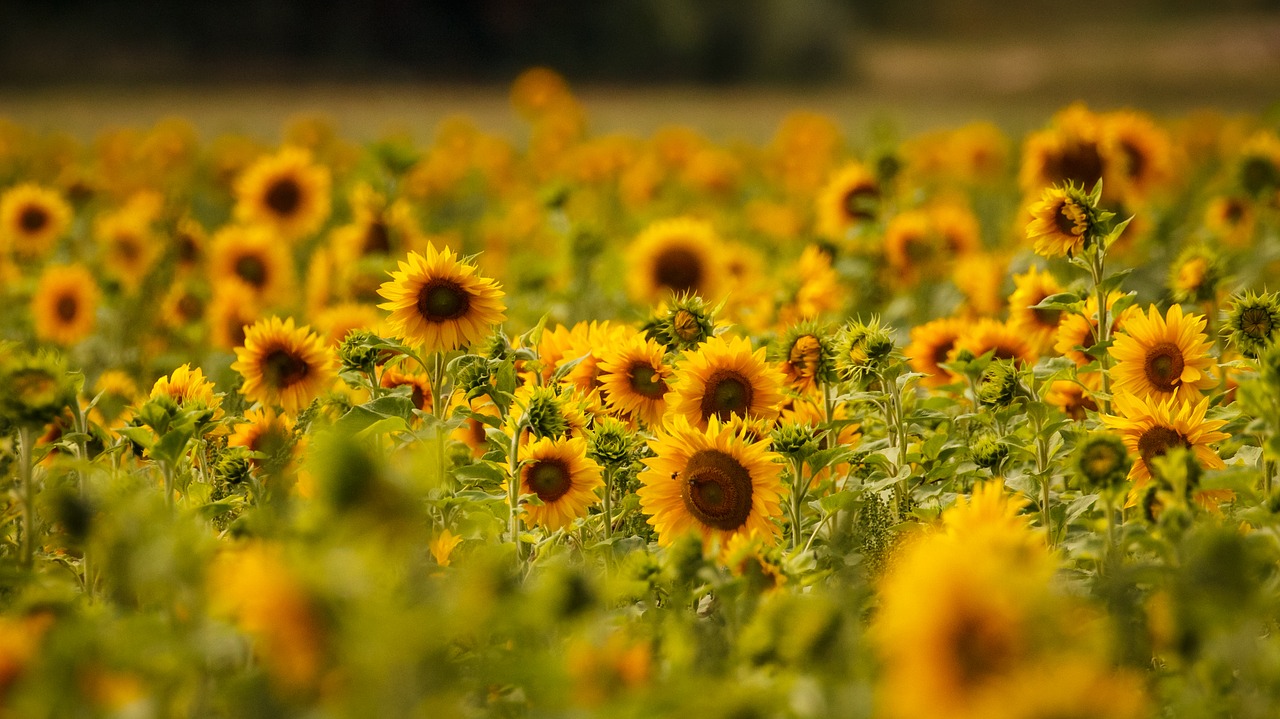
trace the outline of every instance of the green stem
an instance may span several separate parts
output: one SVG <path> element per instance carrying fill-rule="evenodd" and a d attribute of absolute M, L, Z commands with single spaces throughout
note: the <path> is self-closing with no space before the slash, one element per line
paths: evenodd
<path fill-rule="evenodd" d="M 1105 510 L 1107 517 L 1107 540 L 1103 565 L 1104 569 L 1112 562 L 1114 553 L 1116 549 L 1116 529 L 1114 499 L 1112 492 L 1108 490 L 1104 498 L 1105 504 Z"/>
<path fill-rule="evenodd" d="M 613 478 L 615 469 L 611 466 L 605 468 L 604 473 L 603 516 L 604 524 L 604 535 L 606 540 L 611 539 L 612 533 L 612 498 Z"/>
<path fill-rule="evenodd" d="M 1100 246 L 1095 247 L 1090 268 L 1097 305 L 1098 337 L 1098 343 L 1105 347 L 1110 342 L 1111 324 L 1104 290 L 1102 284 L 1105 274 L 1104 264 L 1105 256 L 1105 249 Z M 1100 408 L 1103 413 L 1110 414 L 1109 370 L 1110 360 L 1109 348 L 1106 348 L 1098 358 L 1101 372 L 1101 393 L 1103 397 Z"/>
<path fill-rule="evenodd" d="M 34 506 L 35 495 L 34 486 L 34 473 L 31 430 L 23 426 L 19 431 L 19 461 L 22 527 L 21 564 L 24 569 L 32 569 L 34 556 L 35 517 Z"/>
<path fill-rule="evenodd" d="M 521 559 L 522 551 L 520 539 L 520 532 L 521 520 L 519 512 L 519 500 L 521 484 L 520 469 L 520 463 L 518 454 L 521 436 L 524 430 L 524 424 L 522 420 L 516 427 L 512 436 L 509 453 L 509 464 L 510 478 L 508 482 L 509 520 L 509 536 L 514 543 L 517 560 Z"/>
<path fill-rule="evenodd" d="M 791 520 L 790 545 L 793 550 L 799 546 L 801 533 L 803 501 L 807 493 L 807 485 L 804 478 L 803 461 L 793 457 L 791 461 L 793 477 L 790 508 Z"/>

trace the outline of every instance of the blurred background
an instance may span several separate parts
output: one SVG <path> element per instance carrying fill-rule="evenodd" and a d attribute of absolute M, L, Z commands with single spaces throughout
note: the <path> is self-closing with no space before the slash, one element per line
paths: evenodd
<path fill-rule="evenodd" d="M 1212 105 L 1227 111 L 1262 112 L 1280 97 L 1280 0 L 1001 1 L 995 0 L 471 0 L 224 0 L 214 3 L 160 2 L 156 0 L 3 0 L 0 11 L 0 114 L 23 123 L 87 132 L 104 124 L 148 124 L 168 114 L 184 114 L 206 131 L 274 129 L 290 113 L 327 112 L 354 137 L 375 134 L 386 126 L 429 126 L 450 112 L 465 112 L 496 131 L 513 122 L 506 104 L 506 85 L 524 67 L 543 64 L 563 72 L 587 105 L 597 129 L 646 131 L 673 120 L 752 139 L 769 132 L 785 109 L 802 106 L 844 117 L 889 117 L 913 130 L 989 116 L 1015 130 L 1039 124 L 1055 109 L 1078 98 L 1100 107 L 1133 106 L 1167 114 Z"/>

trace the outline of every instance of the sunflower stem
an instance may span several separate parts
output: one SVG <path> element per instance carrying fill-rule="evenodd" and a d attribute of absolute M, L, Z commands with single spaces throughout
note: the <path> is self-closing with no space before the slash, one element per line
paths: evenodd
<path fill-rule="evenodd" d="M 1103 282 L 1105 275 L 1105 248 L 1100 244 L 1102 239 L 1096 239 L 1090 267 L 1097 305 L 1098 337 L 1098 344 L 1105 347 L 1098 358 L 1101 374 L 1101 412 L 1110 414 L 1110 384 L 1109 373 L 1110 357 L 1108 345 L 1110 341 L 1111 327 Z"/>
<path fill-rule="evenodd" d="M 521 436 L 525 428 L 525 423 L 523 419 L 517 425 L 512 436 L 509 452 L 509 466 L 510 478 L 508 482 L 509 520 L 509 536 L 514 543 L 517 561 L 522 560 L 522 553 L 520 537 L 520 529 L 521 521 L 519 513 L 519 500 L 521 483 L 520 472 L 519 449 Z"/>
<path fill-rule="evenodd" d="M 790 545 L 793 550 L 799 546 L 802 522 L 801 521 L 803 503 L 807 490 L 803 470 L 804 464 L 802 459 L 793 457 L 791 461 L 793 477 L 790 507 L 791 520 L 790 535 Z"/>
<path fill-rule="evenodd" d="M 827 449 L 833 447 L 838 440 L 838 434 L 833 427 L 834 405 L 832 398 L 830 382 L 820 382 L 823 398 L 824 422 L 824 428 L 822 448 Z"/>
<path fill-rule="evenodd" d="M 612 536 L 612 493 L 614 473 L 615 469 L 611 466 L 606 466 L 603 473 L 604 482 L 603 505 L 604 535 L 606 540 L 610 540 Z"/>
<path fill-rule="evenodd" d="M 1104 556 L 1103 569 L 1104 573 L 1111 562 L 1116 548 L 1116 529 L 1114 499 L 1112 492 L 1108 490 L 1104 497 L 1105 510 L 1107 518 L 1107 523 L 1106 544 Z"/>
<path fill-rule="evenodd" d="M 19 461 L 22 527 L 21 565 L 25 569 L 31 569 L 33 565 L 34 551 L 35 518 L 34 505 L 35 496 L 34 487 L 34 473 L 31 429 L 25 426 L 19 429 Z"/>

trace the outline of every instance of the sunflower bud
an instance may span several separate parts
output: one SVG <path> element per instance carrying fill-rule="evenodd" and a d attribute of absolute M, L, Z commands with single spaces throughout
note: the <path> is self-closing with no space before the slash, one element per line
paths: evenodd
<path fill-rule="evenodd" d="M 505 360 L 511 353 L 513 349 L 509 339 L 501 329 L 496 329 L 493 333 L 483 340 L 476 348 L 476 354 L 491 360 Z"/>
<path fill-rule="evenodd" d="M 606 417 L 598 419 L 589 441 L 587 455 L 605 468 L 614 469 L 629 466 L 635 459 L 638 443 L 634 434 L 623 422 L 614 418 Z"/>
<path fill-rule="evenodd" d="M 568 424 L 563 411 L 562 402 L 553 387 L 538 387 L 533 389 L 524 414 L 526 424 L 534 438 L 562 438 L 568 433 Z"/>
<path fill-rule="evenodd" d="M 1280 297 L 1275 293 L 1256 294 L 1252 291 L 1236 296 L 1228 313 L 1227 325 L 1225 329 L 1232 344 L 1246 357 L 1256 358 L 1268 347 L 1275 344 L 1277 336 L 1280 332 Z"/>
<path fill-rule="evenodd" d="M 857 528 L 856 537 L 863 560 L 870 574 L 877 575 L 883 570 L 888 561 L 893 541 L 893 519 L 888 502 L 877 492 L 867 492 L 863 504 L 857 512 L 855 519 Z"/>
<path fill-rule="evenodd" d="M 816 384 L 825 384 L 835 380 L 835 363 L 836 351 L 830 330 L 814 321 L 806 321 L 791 327 L 782 339 L 777 357 L 791 386 L 807 390 Z"/>
<path fill-rule="evenodd" d="M 787 421 L 779 424 L 772 432 L 771 437 L 774 450 L 784 456 L 794 460 L 803 460 L 819 448 L 815 431 L 811 426 L 793 421 Z"/>
<path fill-rule="evenodd" d="M 1023 391 L 1019 379 L 1019 372 L 1013 361 L 1002 361 L 992 362 L 983 373 L 980 382 L 978 392 L 978 399 L 984 405 L 990 407 L 1006 407 L 1012 405 L 1019 395 Z"/>
<path fill-rule="evenodd" d="M 1133 461 L 1120 438 L 1108 432 L 1094 432 L 1084 437 L 1078 444 L 1072 461 L 1072 465 L 1084 488 L 1089 491 L 1104 492 L 1116 489 L 1124 484 Z"/>
<path fill-rule="evenodd" d="M 221 455 L 213 469 L 214 487 L 215 500 L 228 495 L 233 488 L 243 486 L 249 483 L 252 478 L 253 463 L 250 450 L 244 447 L 228 447 Z"/>
<path fill-rule="evenodd" d="M 61 358 L 51 353 L 34 354 L 21 353 L 7 358 L 0 367 L 0 404 L 8 421 L 17 425 L 38 430 L 59 416 L 63 410 L 74 402 L 78 388 L 74 378 L 80 376 L 70 374 Z"/>
<path fill-rule="evenodd" d="M 709 307 L 699 295 L 687 294 L 676 298 L 666 311 L 650 321 L 645 328 L 646 337 L 666 346 L 669 351 L 693 350 L 715 334 L 715 316 L 716 308 Z"/>
<path fill-rule="evenodd" d="M 379 352 L 371 344 L 377 339 L 374 334 L 364 329 L 356 329 L 349 332 L 340 345 L 339 354 L 342 370 L 369 373 L 377 363 Z"/>
<path fill-rule="evenodd" d="M 1048 258 L 1071 256 L 1084 250 L 1106 234 L 1108 228 L 1107 223 L 1114 215 L 1099 208 L 1101 186 L 1091 193 L 1069 182 L 1064 186 L 1056 186 L 1045 189 L 1039 202 L 1031 206 L 1030 211 L 1032 218 L 1026 229 L 1028 239 L 1034 242 L 1035 253 Z"/>
<path fill-rule="evenodd" d="M 970 448 L 970 455 L 976 465 L 993 472 L 997 472 L 1009 454 L 1009 447 L 993 434 L 983 434 L 975 439 Z"/>
<path fill-rule="evenodd" d="M 480 356 L 474 355 L 465 355 L 456 360 L 456 385 L 469 398 L 481 395 L 490 387 L 494 372 L 492 362 Z"/>
<path fill-rule="evenodd" d="M 861 381 L 881 371 L 886 367 L 894 349 L 894 342 L 888 330 L 881 325 L 878 318 L 874 318 L 869 322 L 853 322 L 845 328 L 837 344 L 837 367 L 846 378 L 856 381 Z"/>

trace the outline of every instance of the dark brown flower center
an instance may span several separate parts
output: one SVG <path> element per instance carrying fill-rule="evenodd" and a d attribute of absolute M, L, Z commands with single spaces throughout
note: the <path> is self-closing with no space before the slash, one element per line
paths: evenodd
<path fill-rule="evenodd" d="M 470 307 L 470 297 L 458 283 L 447 279 L 432 279 L 423 286 L 418 295 L 417 306 L 420 315 L 429 322 L 442 322 L 459 318 L 466 314 Z"/>
<path fill-rule="evenodd" d="M 27 233 L 36 233 L 45 227 L 49 221 L 49 215 L 43 207 L 32 205 L 25 206 L 19 216 L 19 224 L 22 230 Z"/>
<path fill-rule="evenodd" d="M 703 278 L 703 268 L 699 256 L 688 248 L 676 246 L 664 249 L 656 258 L 654 269 L 655 281 L 661 286 L 666 287 L 677 293 L 698 291 Z"/>
<path fill-rule="evenodd" d="M 729 369 L 716 369 L 706 383 L 700 406 L 701 417 L 705 421 L 716 415 L 720 420 L 728 420 L 733 413 L 745 419 L 752 405 L 753 395 L 753 388 L 749 380 L 737 372 Z"/>
<path fill-rule="evenodd" d="M 1120 143 L 1121 149 L 1127 161 L 1127 169 L 1129 178 L 1142 178 L 1147 167 L 1147 158 L 1143 150 L 1130 142 L 1125 141 Z"/>
<path fill-rule="evenodd" d="M 140 238 L 130 235 L 120 235 L 115 238 L 113 245 L 116 256 L 124 261 L 126 264 L 131 265 L 140 260 L 143 255 Z"/>
<path fill-rule="evenodd" d="M 552 503 L 564 496 L 571 488 L 571 482 L 570 471 L 564 461 L 557 459 L 544 459 L 533 462 L 526 468 L 525 477 L 528 487 L 543 503 Z"/>
<path fill-rule="evenodd" d="M 204 303 L 202 299 L 196 295 L 190 293 L 186 293 L 177 301 L 176 306 L 177 312 L 183 320 L 188 321 L 198 320 L 204 314 Z"/>
<path fill-rule="evenodd" d="M 1178 346 L 1172 343 L 1164 342 L 1151 347 L 1146 354 L 1144 361 L 1144 368 L 1146 377 L 1153 387 L 1162 392 L 1173 392 L 1177 387 L 1184 365 L 1184 360 Z"/>
<path fill-rule="evenodd" d="M 256 255 L 248 254 L 237 258 L 234 267 L 235 274 L 248 284 L 255 288 L 260 289 L 267 285 L 268 275 L 268 269 L 262 258 Z"/>
<path fill-rule="evenodd" d="M 267 384 L 271 387 L 279 389 L 284 389 L 306 379 L 310 370 L 308 363 L 302 358 L 284 348 L 277 348 L 266 354 L 262 362 L 262 374 Z"/>
<path fill-rule="evenodd" d="M 297 183 L 292 177 L 283 177 L 275 180 L 268 188 L 264 197 L 264 202 L 275 214 L 286 217 L 293 214 L 298 209 L 303 195 Z"/>
<path fill-rule="evenodd" d="M 64 323 L 69 323 L 77 317 L 79 308 L 79 303 L 74 295 L 67 294 L 59 297 L 55 305 L 55 309 L 58 319 Z"/>
<path fill-rule="evenodd" d="M 733 456 L 718 450 L 701 450 L 689 459 L 682 477 L 682 498 L 685 506 L 692 516 L 706 526 L 727 531 L 736 530 L 744 525 L 751 513 L 753 487 L 750 473 Z"/>
<path fill-rule="evenodd" d="M 182 233 L 177 238 L 177 257 L 180 264 L 187 265 L 194 264 L 199 261 L 201 254 L 201 247 L 197 240 L 191 235 L 187 233 Z"/>
<path fill-rule="evenodd" d="M 663 397 L 668 388 L 658 371 L 645 361 L 638 361 L 632 367 L 629 374 L 631 387 L 633 391 L 647 398 L 657 400 Z"/>
<path fill-rule="evenodd" d="M 1224 218 L 1233 226 L 1237 224 L 1244 218 L 1246 210 L 1244 203 L 1237 199 L 1232 199 L 1228 201 L 1224 210 Z"/>
<path fill-rule="evenodd" d="M 1072 206 L 1069 202 L 1064 201 L 1060 206 L 1057 213 L 1055 213 L 1055 221 L 1056 227 L 1061 234 L 1074 237 L 1076 228 L 1076 221 Z"/>
<path fill-rule="evenodd" d="M 876 187 L 868 185 L 859 185 L 846 193 L 842 201 L 842 206 L 848 217 L 855 220 L 874 220 L 876 207 L 879 199 L 879 192 Z"/>
<path fill-rule="evenodd" d="M 948 643 L 954 654 L 954 665 L 958 670 L 960 681 L 964 686 L 970 688 L 981 684 L 993 676 L 1001 674 L 1013 666 L 1017 652 L 1010 636 L 992 621 L 973 610 L 963 610 L 962 616 L 956 618 Z"/>
<path fill-rule="evenodd" d="M 383 254 L 390 254 L 391 250 L 390 234 L 385 224 L 380 220 L 375 220 L 367 226 L 362 251 L 364 255 Z"/>
<path fill-rule="evenodd" d="M 1172 428 L 1157 425 L 1149 428 L 1143 432 L 1138 441 L 1138 452 L 1144 463 L 1150 468 L 1151 461 L 1156 457 L 1163 456 L 1170 450 L 1179 445 L 1190 449 L 1191 445 L 1181 433 Z"/>
<path fill-rule="evenodd" d="M 1066 146 L 1060 155 L 1050 159 L 1046 166 L 1048 178 L 1055 183 L 1070 181 L 1088 188 L 1093 186 L 1103 175 L 1103 161 L 1096 142 L 1076 142 Z"/>

